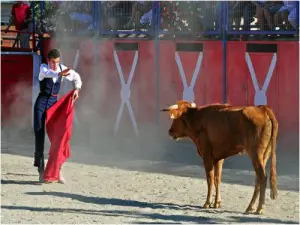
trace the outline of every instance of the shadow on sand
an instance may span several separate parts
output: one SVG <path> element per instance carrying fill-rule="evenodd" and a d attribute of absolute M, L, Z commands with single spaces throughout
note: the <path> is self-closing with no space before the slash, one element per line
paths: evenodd
<path fill-rule="evenodd" d="M 202 163 L 202 159 L 197 156 L 195 148 L 191 142 L 176 143 L 172 141 L 159 142 L 147 147 L 147 143 L 128 143 L 125 145 L 121 140 L 116 140 L 112 148 L 112 143 L 105 143 L 98 146 L 97 148 L 81 147 L 73 143 L 72 148 L 72 156 L 68 162 L 74 162 L 84 164 L 111 167 L 128 170 L 155 173 L 159 173 L 185 177 L 201 178 L 206 180 L 205 172 Z M 237 184 L 254 187 L 255 180 L 253 167 L 248 156 L 235 156 L 225 160 L 222 183 Z M 299 159 L 296 154 L 288 155 L 284 152 L 277 151 L 277 176 L 285 176 L 284 180 L 278 178 L 278 189 L 282 190 L 299 191 Z M 5 153 L 32 157 L 32 151 L 33 147 L 31 142 L 31 145 L 17 144 L 10 144 L 11 147 L 6 147 Z M 270 159 L 266 169 L 269 175 L 269 167 Z M 101 138 L 98 142 L 102 142 Z"/>
<path fill-rule="evenodd" d="M 210 210 L 204 209 L 202 207 L 190 205 L 182 205 L 170 203 L 151 203 L 132 200 L 128 200 L 113 198 L 93 197 L 76 194 L 57 192 L 27 192 L 28 195 L 43 196 L 48 195 L 57 197 L 68 198 L 89 204 L 106 205 L 129 207 L 134 207 L 133 211 L 127 210 L 88 210 L 82 209 L 60 208 L 47 208 L 19 206 L 8 206 L 2 205 L 2 209 L 15 210 L 27 210 L 39 212 L 76 213 L 80 213 L 99 216 L 111 216 L 115 217 L 119 216 L 140 219 L 162 220 L 166 222 L 185 223 L 189 222 L 198 223 L 207 223 L 214 224 L 222 222 L 234 222 L 269 223 L 274 223 L 297 224 L 297 222 L 291 221 L 286 221 L 275 219 L 269 219 L 244 215 L 237 212 L 225 211 L 228 213 L 234 213 L 242 216 L 230 216 L 224 221 L 217 221 L 213 219 L 209 215 L 205 216 L 193 216 L 176 214 L 168 215 L 160 213 L 146 213 L 138 212 L 137 208 L 165 209 L 180 210 L 191 210 L 205 214 L 210 212 Z M 142 221 L 137 223 L 143 223 Z M 147 222 L 143 222 L 146 223 L 151 223 Z"/>
<path fill-rule="evenodd" d="M 42 184 L 36 181 L 20 180 L 5 180 L 1 179 L 1 184 L 9 184 L 24 185 L 40 185 Z"/>

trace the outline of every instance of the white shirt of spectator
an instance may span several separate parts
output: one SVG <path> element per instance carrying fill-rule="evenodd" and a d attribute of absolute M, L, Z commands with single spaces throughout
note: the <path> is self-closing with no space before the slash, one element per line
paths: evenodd
<path fill-rule="evenodd" d="M 41 64 L 40 69 L 39 77 L 39 81 L 41 81 L 45 78 L 52 78 L 54 83 L 56 83 L 57 80 L 59 75 L 57 74 L 62 71 L 60 71 L 60 69 L 59 65 L 56 71 L 50 69 L 48 64 Z M 67 81 L 74 82 L 75 88 L 77 88 L 81 89 L 82 83 L 81 79 L 79 74 L 73 70 L 70 70 L 69 73 L 70 73 L 68 76 L 64 77 L 62 77 L 62 83 L 65 78 Z M 61 64 L 61 66 L 62 70 L 68 69 L 67 68 L 67 67 Z"/>

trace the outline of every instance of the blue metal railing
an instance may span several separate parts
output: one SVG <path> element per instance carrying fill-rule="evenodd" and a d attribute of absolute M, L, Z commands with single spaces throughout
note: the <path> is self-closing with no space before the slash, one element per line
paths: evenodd
<path fill-rule="evenodd" d="M 154 35 L 164 35 L 168 34 L 175 35 L 189 35 L 192 37 L 198 37 L 204 35 L 216 36 L 245 34 L 246 35 L 264 35 L 297 34 L 299 29 L 299 1 L 289 1 L 268 3 L 257 3 L 257 1 L 237 1 L 233 2 L 225 1 L 155 1 L 151 2 L 123 1 L 93 1 L 92 4 L 93 31 L 101 35 L 122 35 L 120 34 L 135 35 L 151 35 L 154 39 Z M 43 1 L 41 4 L 41 10 L 44 6 Z"/>
<path fill-rule="evenodd" d="M 221 34 L 222 6 L 222 2 L 203 1 L 183 2 L 170 2 L 167 1 L 160 3 L 160 8 L 159 15 L 160 19 L 159 24 L 159 34 L 190 34 L 198 36 L 200 35 L 207 34 L 217 35 Z"/>
<path fill-rule="evenodd" d="M 299 1 L 293 1 L 275 2 L 267 4 L 268 3 L 258 3 L 250 1 L 241 1 L 239 2 L 227 2 L 225 6 L 226 16 L 227 20 L 226 29 L 226 34 L 246 34 L 265 35 L 272 34 L 270 35 L 289 34 L 296 34 L 299 27 L 299 23 L 297 29 L 291 26 L 288 21 L 282 21 L 282 17 L 291 13 L 293 9 L 296 11 L 296 17 L 299 16 Z M 240 25 L 242 21 L 243 25 Z M 253 21 L 250 19 L 254 19 Z"/>

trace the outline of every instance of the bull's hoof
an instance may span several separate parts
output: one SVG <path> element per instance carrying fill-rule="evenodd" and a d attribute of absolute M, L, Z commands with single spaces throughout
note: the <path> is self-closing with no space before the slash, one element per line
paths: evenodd
<path fill-rule="evenodd" d="M 221 208 L 221 202 L 215 202 L 213 206 L 213 208 Z"/>
<path fill-rule="evenodd" d="M 247 214 L 254 213 L 256 209 L 252 207 L 248 208 L 250 207 L 248 207 L 245 212 L 245 214 Z"/>
<path fill-rule="evenodd" d="M 203 208 L 207 209 L 210 208 L 210 203 L 205 203 L 203 206 Z"/>
<path fill-rule="evenodd" d="M 263 213 L 263 208 L 258 208 L 255 213 L 255 214 L 260 215 L 264 214 Z"/>

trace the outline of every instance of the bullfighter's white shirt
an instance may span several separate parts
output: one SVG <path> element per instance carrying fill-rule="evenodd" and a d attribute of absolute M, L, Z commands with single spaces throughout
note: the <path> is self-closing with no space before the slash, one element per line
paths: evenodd
<path fill-rule="evenodd" d="M 49 65 L 45 64 L 41 64 L 40 69 L 39 77 L 39 81 L 41 81 L 45 78 L 52 78 L 54 83 L 57 81 L 59 75 L 57 74 L 60 72 L 61 72 L 59 65 L 56 71 L 55 69 L 55 71 L 49 68 Z M 81 89 L 82 83 L 81 78 L 79 74 L 73 70 L 70 70 L 69 73 L 70 73 L 68 76 L 64 77 L 62 77 L 62 83 L 65 78 L 68 81 L 74 82 L 75 89 L 76 88 L 77 88 Z M 67 68 L 67 67 L 61 64 L 61 66 L 62 70 L 68 69 Z"/>

